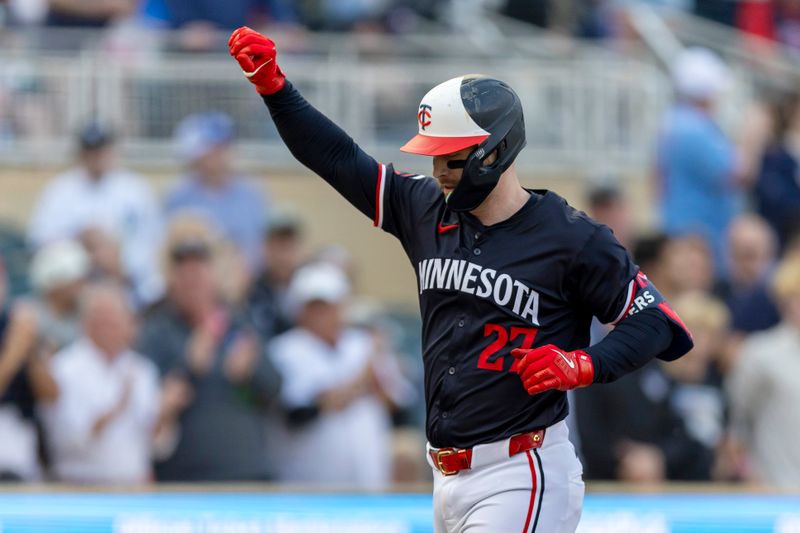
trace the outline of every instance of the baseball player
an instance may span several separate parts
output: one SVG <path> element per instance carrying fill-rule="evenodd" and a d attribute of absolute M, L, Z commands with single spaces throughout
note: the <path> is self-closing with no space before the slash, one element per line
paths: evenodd
<path fill-rule="evenodd" d="M 279 132 L 292 154 L 336 189 L 378 227 L 398 238 L 416 271 L 421 315 L 427 418 L 428 460 L 434 471 L 434 528 L 437 533 L 573 532 L 579 521 L 584 491 L 581 466 L 568 439 L 566 390 L 616 379 L 657 357 L 669 361 L 686 353 L 693 346 L 689 332 L 606 226 L 599 225 L 551 191 L 523 189 L 513 163 L 526 141 L 520 100 L 508 85 L 493 78 L 470 75 L 440 83 L 423 97 L 416 114 L 420 131 L 401 150 L 433 157 L 433 177 L 402 173 L 364 153 L 348 135 L 308 103 L 291 84 L 277 64 L 274 42 L 249 28 L 240 28 L 231 35 L 229 50 L 263 98 Z M 617 326 L 603 341 L 588 347 L 591 316 Z"/>

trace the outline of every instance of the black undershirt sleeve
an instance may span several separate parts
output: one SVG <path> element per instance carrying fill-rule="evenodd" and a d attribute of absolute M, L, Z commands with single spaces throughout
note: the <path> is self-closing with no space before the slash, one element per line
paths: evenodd
<path fill-rule="evenodd" d="M 584 350 L 592 357 L 595 372 L 594 383 L 606 383 L 611 382 L 641 367 L 665 351 L 672 344 L 673 332 L 667 317 L 657 309 L 645 309 L 640 312 L 627 318 L 617 325 L 604 339 Z"/>

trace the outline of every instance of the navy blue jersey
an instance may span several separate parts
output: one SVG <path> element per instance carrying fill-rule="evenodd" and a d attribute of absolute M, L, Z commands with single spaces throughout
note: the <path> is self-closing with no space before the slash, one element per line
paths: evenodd
<path fill-rule="evenodd" d="M 507 437 L 558 422 L 568 414 L 565 392 L 553 391 L 530 397 L 515 371 L 511 349 L 553 344 L 568 350 L 588 347 L 591 318 L 597 315 L 604 323 L 619 320 L 627 309 L 637 268 L 608 228 L 597 224 L 553 192 L 533 191 L 527 204 L 511 218 L 487 228 L 469 213 L 456 213 L 447 209 L 442 192 L 434 178 L 410 177 L 393 171 L 390 165 L 383 174 L 386 181 L 377 203 L 378 223 L 400 240 L 416 272 L 421 314 L 428 438 L 432 445 L 465 447 Z"/>
<path fill-rule="evenodd" d="M 548 426 L 562 420 L 568 412 L 565 392 L 553 391 L 530 397 L 515 372 L 511 349 L 553 344 L 569 351 L 589 345 L 589 328 L 593 315 L 605 323 L 613 323 L 630 314 L 636 290 L 637 267 L 609 229 L 569 206 L 563 198 L 550 191 L 532 191 L 528 203 L 510 218 L 488 227 L 470 214 L 449 211 L 437 181 L 431 177 L 401 173 L 365 154 L 346 134 L 307 103 L 287 81 L 287 88 L 265 99 L 281 135 L 294 155 L 331 185 L 378 226 L 398 238 L 416 272 L 421 315 L 428 439 L 434 447 L 468 447 Z"/>

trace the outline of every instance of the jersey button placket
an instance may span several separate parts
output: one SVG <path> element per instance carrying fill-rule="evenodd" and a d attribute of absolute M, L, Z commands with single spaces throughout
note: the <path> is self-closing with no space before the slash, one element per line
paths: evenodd
<path fill-rule="evenodd" d="M 463 329 L 467 327 L 470 323 L 469 317 L 463 314 L 455 316 L 456 321 L 452 330 L 451 349 L 447 351 L 444 364 L 439 371 L 442 379 L 442 385 L 439 398 L 440 422 L 437 433 L 441 436 L 449 435 L 449 427 L 453 422 L 452 411 L 455 407 L 453 401 L 459 388 L 458 381 L 455 377 L 456 369 L 461 363 L 461 358 L 466 349 L 464 345 L 465 337 Z"/>

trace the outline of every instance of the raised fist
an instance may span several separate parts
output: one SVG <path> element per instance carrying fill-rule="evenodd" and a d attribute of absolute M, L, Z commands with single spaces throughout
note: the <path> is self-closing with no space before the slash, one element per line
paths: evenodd
<path fill-rule="evenodd" d="M 248 27 L 241 27 L 233 32 L 228 42 L 230 54 L 236 59 L 248 80 L 255 85 L 258 92 L 263 95 L 268 95 L 276 93 L 284 86 L 285 76 L 276 62 L 276 50 L 274 42 L 265 36 Z"/>

